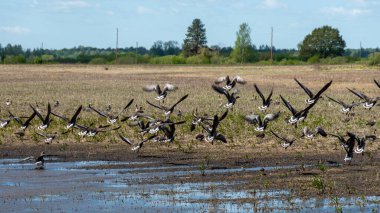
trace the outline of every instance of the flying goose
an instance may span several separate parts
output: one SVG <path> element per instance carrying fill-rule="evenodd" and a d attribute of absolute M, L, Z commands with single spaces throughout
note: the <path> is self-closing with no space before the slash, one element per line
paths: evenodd
<path fill-rule="evenodd" d="M 213 141 L 215 140 L 219 140 L 225 143 L 227 143 L 227 141 L 224 135 L 216 131 L 220 121 L 217 115 L 215 115 L 213 121 L 212 127 L 206 127 L 204 124 L 200 123 L 203 129 L 208 133 L 207 137 L 203 134 L 198 134 L 195 139 L 202 140 L 204 139 L 207 142 L 211 142 L 213 145 Z"/>
<path fill-rule="evenodd" d="M 63 116 L 53 112 L 51 112 L 51 114 L 65 121 L 66 123 L 67 121 L 66 129 L 70 129 L 74 127 L 77 121 L 77 118 L 80 113 L 82 109 L 82 105 L 80 105 L 74 114 L 71 118 L 70 120 L 67 118 Z"/>
<path fill-rule="evenodd" d="M 280 136 L 279 135 L 275 133 L 271 130 L 271 133 L 276 137 L 283 143 L 281 144 L 284 149 L 286 149 L 292 145 L 295 141 L 297 139 L 293 138 L 295 139 L 288 139 L 284 137 Z"/>
<path fill-rule="evenodd" d="M 6 119 L 0 119 L 0 128 L 3 128 L 7 126 L 13 119 L 14 118 L 8 118 Z"/>
<path fill-rule="evenodd" d="M 177 90 L 177 86 L 172 85 L 167 83 L 168 84 L 165 84 L 163 89 L 161 90 L 160 86 L 158 84 L 152 85 L 147 85 L 143 87 L 143 90 L 147 92 L 150 92 L 155 91 L 157 94 L 158 95 L 154 98 L 157 100 L 164 100 L 166 97 L 169 91 L 173 91 Z"/>
<path fill-rule="evenodd" d="M 36 134 L 44 138 L 44 142 L 47 144 L 49 144 L 56 138 L 57 134 L 57 132 L 56 132 L 52 134 L 45 133 L 35 132 Z"/>
<path fill-rule="evenodd" d="M 235 76 L 232 80 L 230 79 L 229 75 L 221 77 L 220 77 L 216 79 L 214 83 L 217 84 L 219 84 L 225 81 L 226 83 L 223 87 L 223 89 L 227 90 L 231 90 L 234 86 L 235 88 L 236 83 L 243 84 L 247 83 L 246 82 L 244 79 L 239 76 Z"/>
<path fill-rule="evenodd" d="M 134 99 L 130 100 L 129 102 L 118 114 L 114 115 L 109 113 L 101 112 L 101 111 L 96 109 L 90 105 L 89 104 L 89 108 L 96 112 L 99 115 L 103 117 L 107 118 L 107 123 L 112 124 L 116 123 L 116 122 L 119 118 L 120 115 L 133 103 Z"/>
<path fill-rule="evenodd" d="M 365 102 L 362 104 L 365 109 L 372 109 L 370 108 L 374 107 L 378 100 L 380 100 L 380 97 L 375 98 L 371 98 L 367 96 L 361 92 L 352 90 L 348 88 L 347 88 L 350 92 L 357 96 Z"/>
<path fill-rule="evenodd" d="M 184 96 L 180 99 L 174 104 L 170 107 L 168 107 L 156 105 L 148 101 L 146 101 L 148 104 L 163 111 L 165 116 L 169 117 L 173 112 L 176 106 L 183 101 L 188 97 L 188 94 Z"/>
<path fill-rule="evenodd" d="M 253 114 L 245 116 L 245 120 L 249 122 L 251 124 L 257 125 L 255 129 L 256 131 L 263 132 L 266 128 L 269 122 L 274 120 L 278 118 L 280 114 L 280 112 L 276 112 L 278 113 L 273 113 L 265 115 L 262 121 L 260 115 L 257 115 Z"/>
<path fill-rule="evenodd" d="M 48 110 L 46 115 L 44 119 L 41 114 L 31 105 L 30 106 L 36 114 L 38 118 L 42 121 L 42 123 L 38 128 L 39 130 L 43 130 L 49 127 L 51 121 L 50 117 L 51 111 L 51 107 L 49 102 L 48 104 L 48 108 L 47 108 Z"/>
<path fill-rule="evenodd" d="M 11 118 L 15 120 L 20 126 L 21 131 L 22 130 L 25 130 L 30 124 L 30 123 L 36 115 L 36 114 L 35 110 L 28 118 L 25 122 L 21 122 L 23 121 L 18 117 L 14 116 L 11 112 L 8 111 L 9 114 Z"/>
<path fill-rule="evenodd" d="M 308 106 L 302 110 L 298 111 L 293 108 L 291 104 L 280 95 L 280 97 L 282 100 L 284 104 L 287 108 L 292 114 L 292 115 L 288 121 L 288 123 L 293 124 L 297 124 L 297 122 L 304 120 L 307 116 L 309 111 L 316 103 L 316 101 Z"/>
<path fill-rule="evenodd" d="M 302 137 L 306 137 L 308 139 L 313 139 L 315 136 L 320 135 L 323 137 L 327 137 L 327 134 L 322 127 L 318 126 L 316 127 L 314 132 L 310 130 L 306 125 L 303 129 L 302 134 L 301 138 Z"/>
<path fill-rule="evenodd" d="M 297 83 L 305 92 L 309 97 L 310 98 L 305 100 L 305 102 L 308 104 L 312 104 L 318 100 L 324 91 L 325 91 L 329 88 L 332 83 L 332 80 L 326 84 L 314 95 L 311 91 L 310 89 L 309 89 L 301 83 L 295 78 L 294 79 Z"/>
<path fill-rule="evenodd" d="M 163 143 L 167 142 L 171 142 L 174 141 L 175 135 L 175 129 L 176 131 L 175 125 L 181 124 L 185 123 L 185 121 L 175 122 L 173 122 L 169 120 L 165 121 L 167 122 L 166 125 L 161 126 L 160 128 L 164 134 L 163 136 L 159 136 L 153 139 L 157 142 Z"/>
<path fill-rule="evenodd" d="M 351 111 L 352 111 L 354 107 L 358 106 L 361 103 L 357 103 L 353 102 L 350 104 L 348 104 L 342 101 L 338 100 L 336 100 L 328 96 L 326 96 L 327 98 L 336 103 L 342 106 L 341 110 L 340 110 L 341 112 L 346 114 Z"/>
<path fill-rule="evenodd" d="M 363 153 L 365 148 L 366 142 L 368 140 L 369 140 L 373 141 L 377 139 L 378 138 L 374 135 L 365 135 L 362 137 L 358 137 L 356 138 L 357 144 L 357 145 L 354 151 L 355 153 L 359 154 Z"/>
<path fill-rule="evenodd" d="M 120 128 L 122 127 L 120 126 L 110 129 L 104 129 L 106 128 L 110 126 L 110 125 L 94 127 L 90 127 L 94 124 L 89 125 L 91 126 L 86 126 L 78 124 L 77 123 L 74 127 L 79 129 L 82 131 L 78 133 L 81 136 L 85 136 L 92 137 L 96 135 L 101 132 L 104 132 L 116 130 Z"/>
<path fill-rule="evenodd" d="M 235 90 L 235 91 L 231 93 L 227 90 L 223 88 L 216 85 L 212 85 L 212 88 L 217 92 L 221 94 L 225 95 L 226 99 L 227 97 L 227 102 L 223 107 L 228 109 L 229 108 L 233 106 L 236 102 L 237 99 L 241 97 L 235 95 L 238 93 L 238 90 Z"/>
<path fill-rule="evenodd" d="M 35 161 L 35 169 L 39 170 L 43 170 L 44 168 L 44 161 L 45 163 L 44 157 L 47 156 L 53 156 L 51 155 L 47 155 L 43 152 L 42 151 L 38 158 L 37 159 L 33 156 L 28 157 L 21 160 L 20 162 L 31 161 Z"/>
<path fill-rule="evenodd" d="M 210 127 L 211 129 L 212 123 L 211 123 L 214 119 L 214 117 L 206 116 L 208 115 L 201 116 L 197 115 L 197 109 L 195 113 L 193 113 L 193 117 L 192 122 L 190 128 L 191 132 L 192 130 L 193 132 L 196 127 L 196 125 L 200 125 L 201 122 L 202 124 Z M 228 113 L 228 108 L 222 115 L 219 119 L 219 123 L 220 122 L 224 119 L 225 119 Z"/>
<path fill-rule="evenodd" d="M 139 150 L 143 147 L 144 143 L 150 141 L 148 140 L 152 140 L 155 137 L 157 136 L 153 135 L 139 142 L 134 142 L 128 138 L 123 136 L 120 134 L 119 133 L 119 137 L 125 142 L 131 146 L 131 150 L 135 152 L 139 152 Z"/>
<path fill-rule="evenodd" d="M 342 136 L 338 134 L 333 134 L 329 133 L 328 135 L 330 135 L 336 137 L 339 141 L 344 149 L 345 149 L 346 153 L 344 160 L 345 162 L 347 161 L 351 161 L 353 157 L 354 148 L 355 144 L 356 139 L 357 141 L 357 136 L 354 134 L 350 132 L 346 132 L 348 138 L 346 139 Z"/>
<path fill-rule="evenodd" d="M 273 93 L 273 88 L 267 98 L 266 99 L 260 90 L 257 86 L 258 85 L 254 84 L 255 89 L 259 96 L 261 97 L 262 101 L 262 106 L 259 107 L 259 110 L 266 111 L 266 110 L 270 105 L 271 101 L 271 97 Z"/>

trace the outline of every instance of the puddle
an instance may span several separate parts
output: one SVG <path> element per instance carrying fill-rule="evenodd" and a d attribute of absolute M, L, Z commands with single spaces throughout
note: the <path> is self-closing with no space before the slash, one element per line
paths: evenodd
<path fill-rule="evenodd" d="M 34 163 L 19 163 L 17 159 L 0 159 L 0 197 L 2 201 L 2 210 L 12 212 L 34 212 L 38 211 L 57 212 L 87 212 L 91 211 L 130 212 L 208 212 L 212 211 L 225 212 L 281 211 L 324 212 L 333 212 L 337 209 L 341 209 L 345 212 L 364 212 L 379 211 L 379 196 L 326 199 L 319 199 L 313 198 L 305 200 L 293 197 L 290 191 L 284 190 L 239 190 L 233 185 L 244 184 L 244 182 L 210 182 L 163 184 L 148 184 L 148 180 L 202 173 L 197 166 L 178 165 L 157 167 L 148 165 L 149 162 L 88 161 L 70 162 L 47 162 L 45 171 L 34 170 Z M 298 168 L 302 165 L 239 168 L 225 169 L 204 169 L 205 174 L 233 173 L 248 171 L 272 170 Z M 102 169 L 95 167 L 105 165 L 126 165 L 120 169 Z M 127 168 L 134 164 L 148 164 L 139 168 Z"/>

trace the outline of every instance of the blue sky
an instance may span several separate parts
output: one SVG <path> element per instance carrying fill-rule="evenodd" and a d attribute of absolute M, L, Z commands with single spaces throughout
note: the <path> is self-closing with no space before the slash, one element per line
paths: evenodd
<path fill-rule="evenodd" d="M 137 41 L 142 46 L 149 48 L 157 40 L 174 40 L 182 44 L 187 28 L 194 18 L 200 18 L 205 25 L 208 45 L 233 46 L 239 25 L 244 22 L 248 23 L 251 29 L 251 38 L 254 45 L 270 44 L 270 27 L 274 27 L 274 45 L 278 48 L 296 48 L 298 43 L 315 28 L 326 24 L 339 29 L 349 48 L 358 48 L 361 41 L 363 47 L 380 47 L 380 1 L 372 0 L 320 0 L 316 1 L 294 0 L 0 0 L 0 41 L 1 45 L 12 44 L 20 44 L 25 48 L 38 48 L 43 43 L 45 48 L 51 49 L 64 48 L 69 48 L 80 45 L 106 48 L 115 46 L 116 36 L 116 28 L 119 27 L 119 47 L 135 46 Z"/>

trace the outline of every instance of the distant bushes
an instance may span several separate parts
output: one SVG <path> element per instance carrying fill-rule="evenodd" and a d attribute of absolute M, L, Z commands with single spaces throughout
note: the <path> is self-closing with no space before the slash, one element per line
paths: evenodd
<path fill-rule="evenodd" d="M 372 66 L 376 65 L 380 65 L 380 52 L 378 52 L 370 54 L 368 60 L 368 64 Z"/>

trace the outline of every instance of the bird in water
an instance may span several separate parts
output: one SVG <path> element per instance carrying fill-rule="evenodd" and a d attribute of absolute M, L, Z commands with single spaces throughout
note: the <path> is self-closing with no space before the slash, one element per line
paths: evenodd
<path fill-rule="evenodd" d="M 28 157 L 21 160 L 20 162 L 31 161 L 35 161 L 35 169 L 38 170 L 43 170 L 45 167 L 45 161 L 44 157 L 58 156 L 56 155 L 47 155 L 43 152 L 41 152 L 41 154 L 36 158 L 33 156 Z"/>

